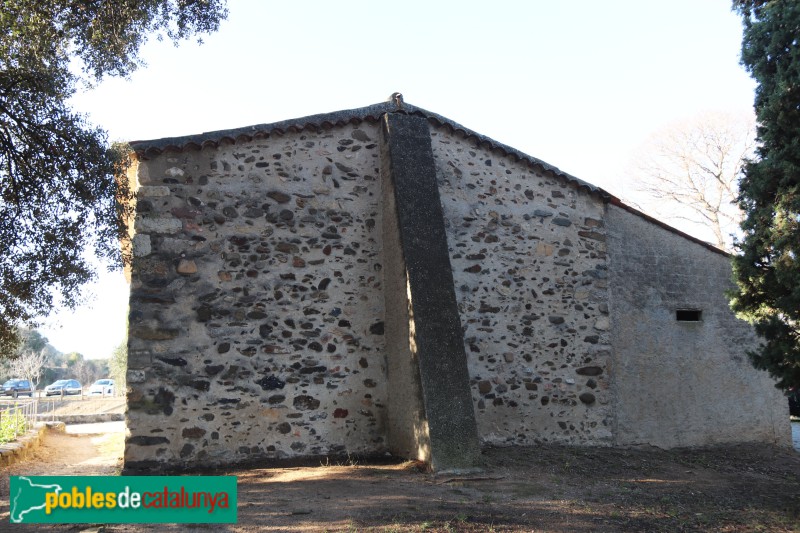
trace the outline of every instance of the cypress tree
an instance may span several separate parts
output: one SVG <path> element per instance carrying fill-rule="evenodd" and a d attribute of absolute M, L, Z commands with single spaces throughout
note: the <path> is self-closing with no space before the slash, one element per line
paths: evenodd
<path fill-rule="evenodd" d="M 800 3 L 795 0 L 734 0 L 733 7 L 742 17 L 744 23 L 741 62 L 758 84 L 754 103 L 758 124 L 756 157 L 745 165 L 737 201 L 745 214 L 742 226 L 743 236 L 736 246 L 739 253 L 732 261 L 737 289 L 733 292 L 731 305 L 738 315 L 752 322 L 762 342 L 759 348 L 748 353 L 755 368 L 768 371 L 777 381 L 777 387 L 784 389 L 800 385 L 800 48 Z"/>

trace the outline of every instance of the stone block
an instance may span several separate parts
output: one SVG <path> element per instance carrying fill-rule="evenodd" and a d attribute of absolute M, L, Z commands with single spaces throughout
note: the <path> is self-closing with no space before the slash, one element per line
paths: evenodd
<path fill-rule="evenodd" d="M 170 234 L 178 232 L 182 229 L 182 225 L 181 221 L 173 217 L 153 217 L 137 216 L 135 224 L 136 231 L 139 233 L 159 233 Z"/>
<path fill-rule="evenodd" d="M 176 270 L 179 274 L 184 275 L 191 275 L 197 273 L 197 266 L 195 261 L 186 259 L 181 259 L 177 265 Z"/>
<path fill-rule="evenodd" d="M 141 233 L 140 233 L 133 236 L 132 243 L 132 249 L 134 257 L 141 257 L 149 255 L 152 251 L 150 235 Z"/>
<path fill-rule="evenodd" d="M 169 187 L 165 186 L 140 186 L 136 193 L 138 198 L 151 197 L 162 197 L 169 196 L 171 193 Z"/>

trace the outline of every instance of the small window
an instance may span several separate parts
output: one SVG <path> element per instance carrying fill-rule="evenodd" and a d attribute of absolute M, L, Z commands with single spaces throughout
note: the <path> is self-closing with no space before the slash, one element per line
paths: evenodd
<path fill-rule="evenodd" d="M 676 320 L 682 322 L 697 322 L 701 321 L 702 317 L 702 311 L 693 309 L 680 309 L 676 311 Z"/>

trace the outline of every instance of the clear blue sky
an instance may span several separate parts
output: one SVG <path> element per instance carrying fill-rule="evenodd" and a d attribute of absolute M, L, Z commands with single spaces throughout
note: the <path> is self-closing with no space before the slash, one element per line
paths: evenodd
<path fill-rule="evenodd" d="M 201 45 L 152 41 L 143 51 L 147 65 L 127 80 L 112 79 L 74 98 L 75 106 L 108 131 L 112 140 L 147 139 L 225 129 L 368 105 L 385 99 L 395 90 L 403 93 L 407 102 L 434 111 L 624 197 L 632 194 L 626 169 L 633 151 L 652 133 L 668 123 L 708 110 L 742 111 L 752 107 L 754 84 L 738 63 L 742 25 L 726 0 L 610 0 L 458 2 L 297 1 L 231 0 L 229 19 Z M 93 290 L 99 297 L 76 314 L 64 312 L 57 318 L 62 327 L 42 330 L 59 350 L 83 352 L 88 357 L 105 357 L 124 338 L 128 290 L 119 275 L 104 278 Z"/>

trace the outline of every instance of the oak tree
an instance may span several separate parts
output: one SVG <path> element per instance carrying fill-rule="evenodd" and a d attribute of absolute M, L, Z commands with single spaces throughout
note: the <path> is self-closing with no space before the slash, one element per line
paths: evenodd
<path fill-rule="evenodd" d="M 115 182 L 114 176 L 125 163 L 125 151 L 109 146 L 105 132 L 71 109 L 68 100 L 79 88 L 98 82 L 106 76 L 126 76 L 141 65 L 140 50 L 147 39 L 154 36 L 175 41 L 215 31 L 227 13 L 224 0 L 6 0 L 0 13 L 0 353 L 9 353 L 18 340 L 15 326 L 48 314 L 56 303 L 73 308 L 79 301 L 80 287 L 95 276 L 90 250 L 113 266 L 121 261 L 117 238 L 125 233 L 126 203 L 115 200 L 130 195 L 123 185 Z"/>

